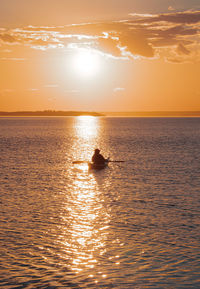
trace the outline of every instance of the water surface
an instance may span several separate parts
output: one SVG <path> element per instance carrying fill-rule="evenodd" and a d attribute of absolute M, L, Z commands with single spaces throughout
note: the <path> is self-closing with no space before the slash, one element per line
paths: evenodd
<path fill-rule="evenodd" d="M 200 199 L 199 195 L 200 181 L 200 118 L 119 118 L 67 117 L 37 118 L 0 118 L 0 193 L 1 217 L 0 238 L 1 258 L 0 287 L 5 288 L 128 288 L 200 288 L 199 265 L 199 236 Z M 102 153 L 113 160 L 124 160 L 124 163 L 110 163 L 108 168 L 100 171 L 89 170 L 87 165 L 72 165 L 72 160 L 89 160 L 98 146 Z"/>

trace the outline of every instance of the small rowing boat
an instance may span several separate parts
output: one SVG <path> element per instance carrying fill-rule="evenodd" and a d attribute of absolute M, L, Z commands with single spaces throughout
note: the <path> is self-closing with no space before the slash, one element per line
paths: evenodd
<path fill-rule="evenodd" d="M 106 162 L 101 164 L 93 163 L 88 163 L 89 170 L 90 169 L 100 170 L 106 168 L 108 166 L 108 162 Z"/>

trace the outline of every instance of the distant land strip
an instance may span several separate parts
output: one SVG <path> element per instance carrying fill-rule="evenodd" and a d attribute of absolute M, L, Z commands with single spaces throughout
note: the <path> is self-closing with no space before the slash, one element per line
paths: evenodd
<path fill-rule="evenodd" d="M 0 117 L 6 116 L 10 116 L 12 117 L 17 116 L 21 117 L 42 116 L 95 116 L 99 116 L 130 117 L 200 117 L 200 111 L 143 111 L 121 112 L 102 112 L 80 111 L 63 111 L 49 110 L 46 110 L 42 111 L 14 111 L 12 112 L 0 111 Z"/>
<path fill-rule="evenodd" d="M 130 112 L 103 112 L 104 115 L 109 116 L 114 116 L 135 117 L 200 117 L 200 111 L 134 111 Z"/>
<path fill-rule="evenodd" d="M 49 110 L 46 110 L 42 111 L 18 111 L 10 112 L 0 111 L 0 116 L 19 116 L 23 117 L 28 116 L 104 116 L 104 114 L 95 112 L 83 111 L 59 111 Z"/>

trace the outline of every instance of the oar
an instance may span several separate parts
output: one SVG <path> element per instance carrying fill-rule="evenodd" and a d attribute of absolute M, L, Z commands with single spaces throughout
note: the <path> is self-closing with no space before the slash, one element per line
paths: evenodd
<path fill-rule="evenodd" d="M 87 164 L 91 162 L 87 161 L 74 161 L 71 163 L 76 164 L 80 164 L 87 163 Z M 118 160 L 114 161 L 109 160 L 105 162 L 113 162 L 117 163 L 126 162 L 124 161 L 116 161 Z"/>
<path fill-rule="evenodd" d="M 126 162 L 124 161 L 119 161 L 121 160 L 117 161 L 119 160 L 113 161 L 109 160 L 108 162 L 113 162 L 117 163 Z"/>
<path fill-rule="evenodd" d="M 87 161 L 74 161 L 71 163 L 76 164 L 80 164 L 87 163 L 87 164 L 91 162 Z"/>

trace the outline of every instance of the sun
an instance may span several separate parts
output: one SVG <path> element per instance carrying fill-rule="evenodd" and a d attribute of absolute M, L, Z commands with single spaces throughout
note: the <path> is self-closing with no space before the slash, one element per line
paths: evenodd
<path fill-rule="evenodd" d="M 76 74 L 82 77 L 92 77 L 96 75 L 99 72 L 100 68 L 100 57 L 97 52 L 87 49 L 88 50 L 84 49 L 85 50 L 80 50 L 74 55 L 72 63 L 73 69 Z"/>

